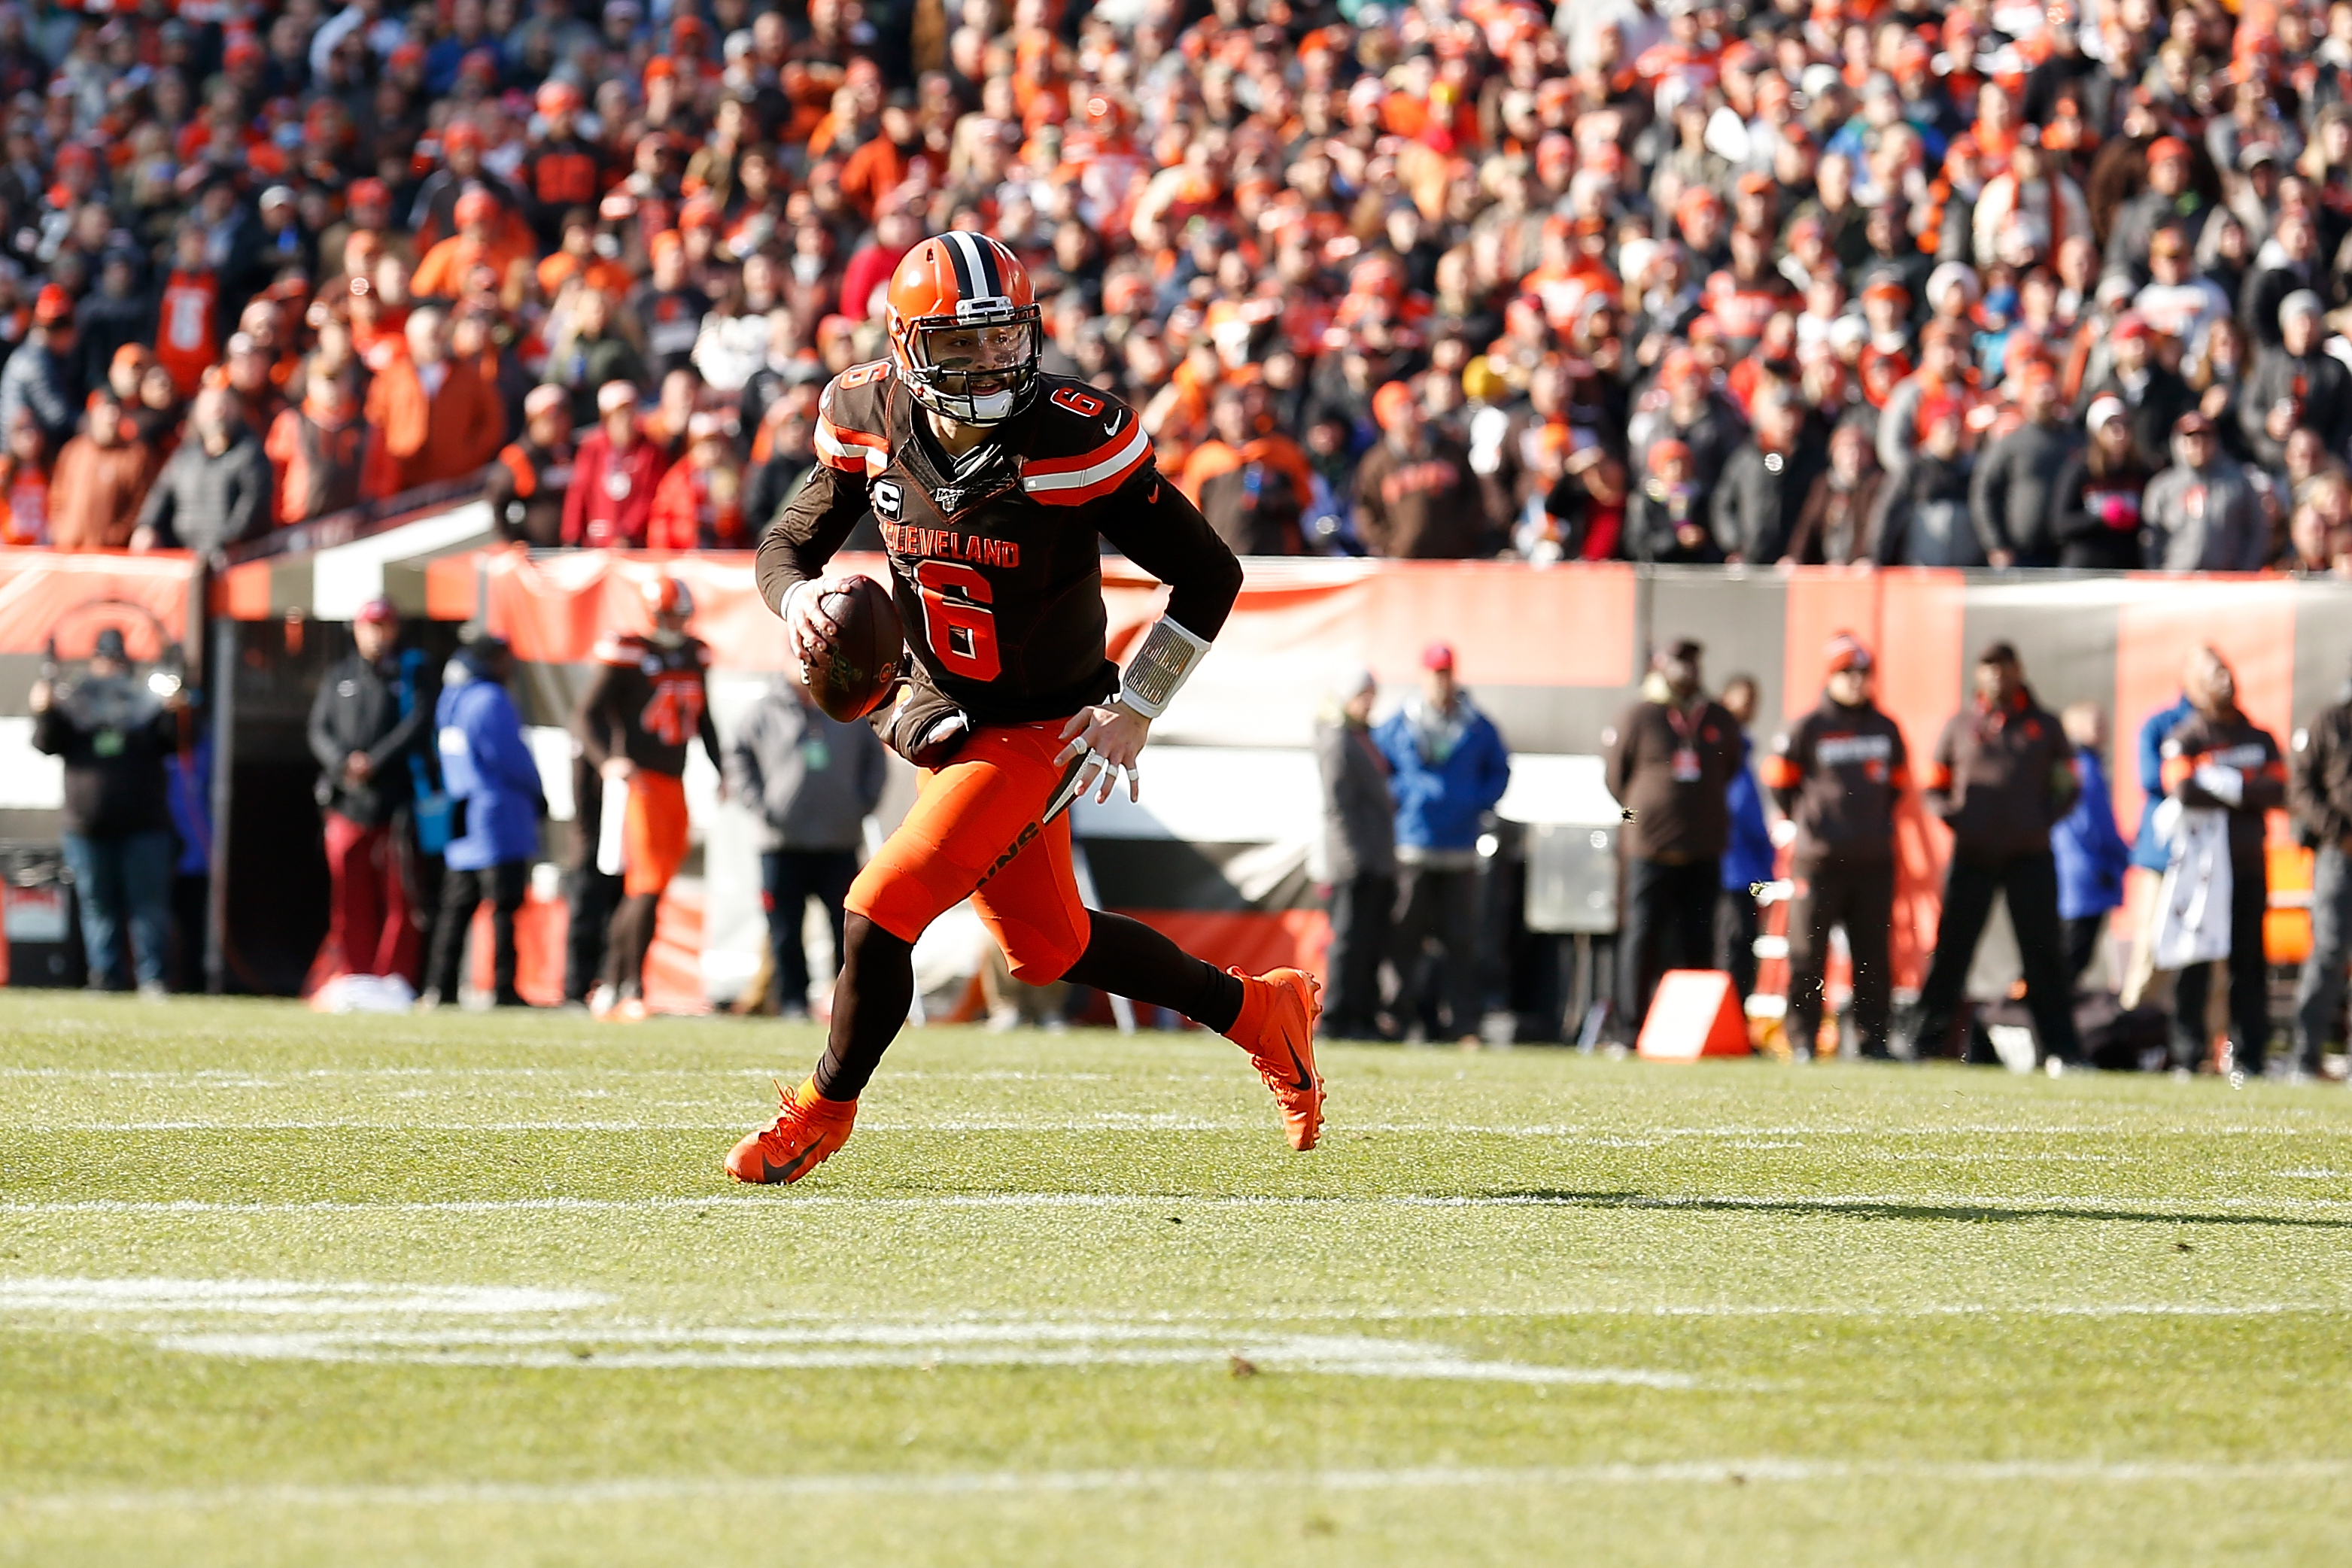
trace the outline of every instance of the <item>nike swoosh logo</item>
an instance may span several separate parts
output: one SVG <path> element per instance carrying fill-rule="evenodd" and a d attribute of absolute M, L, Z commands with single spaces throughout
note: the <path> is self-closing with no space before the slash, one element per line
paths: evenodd
<path fill-rule="evenodd" d="M 788 1183 L 814 1164 L 822 1142 L 811 1145 L 790 1162 L 779 1167 L 762 1155 L 762 1184 Z"/>
<path fill-rule="evenodd" d="M 1289 1047 L 1289 1052 L 1297 1079 L 1290 1087 L 1301 1091 L 1311 1091 L 1315 1086 L 1311 1073 L 1306 1068 L 1294 1047 Z"/>

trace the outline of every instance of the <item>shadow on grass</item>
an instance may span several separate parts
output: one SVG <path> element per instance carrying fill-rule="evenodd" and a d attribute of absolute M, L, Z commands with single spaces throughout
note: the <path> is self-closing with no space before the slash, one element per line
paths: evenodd
<path fill-rule="evenodd" d="M 1534 1188 L 1494 1190 L 1474 1194 L 1481 1201 L 1581 1207 L 1815 1215 L 1904 1222 L 2009 1223 L 2053 1220 L 2109 1221 L 2174 1226 L 2238 1226 L 2327 1229 L 2352 1228 L 2352 1218 L 2304 1217 L 2243 1213 L 2164 1212 L 2024 1202 L 2011 1205 L 1911 1203 L 1878 1198 L 1754 1198 Z"/>

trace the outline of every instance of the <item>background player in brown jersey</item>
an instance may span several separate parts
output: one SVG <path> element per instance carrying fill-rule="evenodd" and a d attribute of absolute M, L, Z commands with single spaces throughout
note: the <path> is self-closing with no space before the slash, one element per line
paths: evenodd
<path fill-rule="evenodd" d="M 644 595 L 655 627 L 649 635 L 608 633 L 596 646 L 596 671 L 575 712 L 574 728 L 587 763 L 603 775 L 608 804 L 614 791 L 625 791 L 625 805 L 607 808 L 622 812 L 615 837 L 591 824 L 583 827 L 598 833 L 597 857 L 608 872 L 615 847 L 624 881 L 622 900 L 612 916 L 605 962 L 607 1016 L 626 1022 L 646 1017 L 643 974 L 660 897 L 688 853 L 689 823 L 683 782 L 688 747 L 698 739 L 716 770 L 721 765 L 717 732 L 707 706 L 706 646 L 685 631 L 694 605 L 686 584 L 663 576 L 646 584 Z"/>
<path fill-rule="evenodd" d="M 952 233 L 923 241 L 898 265 L 887 293 L 892 358 L 837 375 L 820 401 L 818 469 L 771 527 L 758 552 L 761 597 L 786 620 L 796 657 L 814 664 L 838 629 L 822 610 L 824 564 L 869 510 L 881 526 L 914 672 L 883 724 L 890 744 L 924 771 L 919 804 L 854 884 L 827 1051 L 772 1126 L 742 1140 L 726 1163 L 740 1181 L 792 1182 L 808 1173 L 847 1139 L 861 1090 L 909 1011 L 912 945 L 930 921 L 968 896 L 1021 980 L 1066 980 L 1171 1007 L 1242 1045 L 1277 1099 L 1293 1147 L 1311 1148 L 1320 1127 L 1322 1090 L 1311 1049 L 1318 984 L 1294 968 L 1259 977 L 1219 971 L 1139 921 L 1084 908 L 1073 875 L 1067 803 L 1092 786 L 1104 800 L 1123 771 L 1132 795 L 1148 731 L 1220 630 L 1242 584 L 1239 563 L 1173 484 L 1162 481 L 1133 412 L 1083 384 L 1038 374 L 1041 330 L 1028 277 L 1009 248 L 986 237 Z M 1168 605 L 1123 673 L 1107 658 L 1099 559 L 1104 539 L 1169 585 Z"/>

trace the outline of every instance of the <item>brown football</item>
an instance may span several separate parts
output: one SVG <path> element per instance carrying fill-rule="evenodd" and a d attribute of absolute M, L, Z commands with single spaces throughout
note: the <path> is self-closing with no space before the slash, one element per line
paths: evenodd
<path fill-rule="evenodd" d="M 809 670 L 809 690 L 819 707 L 836 721 L 852 721 L 867 717 L 887 700 L 903 668 L 904 630 L 888 590 L 871 578 L 858 577 L 848 588 L 826 594 L 817 607 L 839 628 Z"/>

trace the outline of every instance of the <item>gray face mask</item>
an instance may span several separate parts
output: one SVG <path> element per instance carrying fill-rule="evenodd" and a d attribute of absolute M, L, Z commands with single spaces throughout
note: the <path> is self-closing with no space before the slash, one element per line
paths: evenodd
<path fill-rule="evenodd" d="M 660 627 L 656 627 L 651 635 L 651 640 L 656 644 L 666 648 L 674 648 L 683 645 L 686 635 L 683 630 Z"/>

